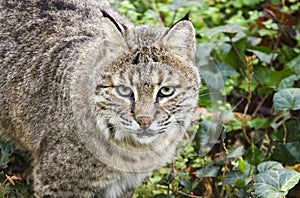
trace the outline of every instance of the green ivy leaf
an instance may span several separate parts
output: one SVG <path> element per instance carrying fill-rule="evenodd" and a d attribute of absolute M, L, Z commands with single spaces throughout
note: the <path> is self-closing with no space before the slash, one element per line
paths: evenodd
<path fill-rule="evenodd" d="M 271 36 L 277 33 L 275 32 L 277 31 L 266 29 L 262 29 L 258 30 L 258 32 L 261 37 L 266 36 Z"/>
<path fill-rule="evenodd" d="M 254 72 L 257 77 L 261 82 L 266 83 L 266 81 L 269 81 L 269 79 L 271 72 L 269 68 L 259 66 L 255 66 L 254 68 Z"/>
<path fill-rule="evenodd" d="M 224 89 L 224 82 L 223 80 L 224 76 L 222 75 L 222 71 L 220 71 L 218 67 L 214 65 L 214 64 L 212 61 L 211 63 L 199 67 L 199 71 L 203 80 L 204 80 L 209 87 L 210 89 L 215 90 L 221 90 L 223 87 Z"/>
<path fill-rule="evenodd" d="M 227 173 L 225 181 L 227 185 L 228 185 L 233 187 L 235 185 L 236 181 L 242 178 L 246 178 L 246 174 L 245 173 L 238 170 L 234 170 L 232 171 Z"/>
<path fill-rule="evenodd" d="M 171 172 L 164 174 L 162 178 L 158 183 L 158 184 L 162 185 L 167 186 L 171 184 L 174 178 L 174 174 Z"/>
<path fill-rule="evenodd" d="M 257 169 L 260 173 L 265 172 L 269 170 L 279 170 L 284 168 L 281 163 L 274 161 L 268 161 L 266 162 L 260 163 L 257 168 Z"/>
<path fill-rule="evenodd" d="M 271 86 L 275 86 L 277 87 L 283 79 L 290 76 L 294 74 L 294 71 L 290 69 L 283 69 L 285 70 L 277 71 L 272 71 L 270 74 L 269 82 L 266 82 L 267 85 Z"/>
<path fill-rule="evenodd" d="M 245 27 L 235 24 L 227 24 L 229 25 L 225 25 L 212 28 L 205 30 L 203 30 L 200 32 L 204 33 L 210 38 L 214 37 L 214 36 L 219 34 L 222 33 L 228 33 L 226 34 L 230 33 L 234 34 L 242 31 L 246 29 Z"/>
<path fill-rule="evenodd" d="M 238 75 L 238 72 L 233 68 L 229 65 L 224 62 L 222 62 L 216 66 L 218 67 L 218 68 L 220 72 L 222 77 L 223 77 L 223 80 L 225 83 L 228 77 L 232 77 L 234 75 Z"/>
<path fill-rule="evenodd" d="M 263 87 L 258 89 L 258 93 L 259 95 L 266 94 L 272 94 L 274 91 L 274 87 Z"/>
<path fill-rule="evenodd" d="M 272 19 L 269 19 L 269 20 L 262 22 L 266 27 L 266 28 L 271 29 L 278 30 L 279 29 L 278 24 L 274 23 Z"/>
<path fill-rule="evenodd" d="M 256 50 L 248 49 L 246 50 L 249 51 L 253 53 L 262 61 L 268 64 L 278 56 L 278 54 L 274 54 L 274 55 L 271 53 L 268 54 L 264 52 Z"/>
<path fill-rule="evenodd" d="M 244 172 L 248 169 L 247 168 L 246 164 L 242 157 L 239 157 L 239 170 L 243 172 Z"/>
<path fill-rule="evenodd" d="M 281 169 L 279 170 L 268 170 L 262 173 L 257 174 L 254 178 L 254 182 L 255 196 L 261 198 L 267 198 L 271 197 L 276 198 L 280 198 L 283 196 L 287 195 L 288 191 L 292 188 L 298 183 L 300 178 L 300 174 L 297 172 L 291 169 Z"/>
<path fill-rule="evenodd" d="M 199 67 L 211 64 L 216 65 L 213 61 L 210 54 L 212 51 L 212 50 L 216 48 L 216 44 L 212 42 L 205 42 L 198 44 L 196 47 L 196 65 Z"/>
<path fill-rule="evenodd" d="M 234 185 L 236 188 L 246 188 L 246 184 L 245 179 L 241 178 L 239 178 L 235 180 Z"/>
<path fill-rule="evenodd" d="M 13 143 L 9 141 L 5 142 L 1 142 L 0 147 L 1 155 L 0 162 L 0 166 L 5 165 L 9 162 L 9 159 L 12 154 L 15 150 L 15 147 Z"/>
<path fill-rule="evenodd" d="M 200 181 L 195 180 L 193 183 L 189 178 L 187 178 L 182 180 L 181 179 L 180 184 L 183 186 L 190 192 L 194 190 L 194 188 L 196 188 L 200 182 Z"/>
<path fill-rule="evenodd" d="M 255 118 L 250 121 L 252 128 L 253 126 L 255 130 L 263 129 L 268 127 L 269 125 L 270 127 L 270 118 L 266 117 L 267 118 L 263 118 L 257 117 L 259 118 Z"/>
<path fill-rule="evenodd" d="M 300 75 L 300 55 L 298 55 L 298 56 L 289 62 L 287 63 L 286 68 L 290 68 L 294 70 L 294 72 L 298 75 Z"/>
<path fill-rule="evenodd" d="M 201 169 L 197 171 L 197 175 L 201 177 L 217 177 L 218 173 L 220 169 L 220 167 L 218 166 L 214 166 L 211 164 L 207 164 L 205 165 L 201 168 Z"/>
<path fill-rule="evenodd" d="M 248 162 L 250 164 L 257 166 L 257 165 L 265 160 L 265 153 L 257 148 L 257 147 L 253 146 L 255 147 L 249 147 L 245 152 L 243 156 L 244 160 Z"/>
<path fill-rule="evenodd" d="M 274 108 L 277 110 L 296 110 L 300 109 L 300 88 L 289 88 L 278 91 L 277 93 L 275 93 L 273 100 L 274 104 Z"/>
<path fill-rule="evenodd" d="M 295 82 L 296 81 L 300 79 L 300 76 L 294 75 L 292 75 L 287 77 L 283 79 L 282 79 L 278 87 L 279 90 L 288 88 L 292 88 L 294 86 Z"/>
<path fill-rule="evenodd" d="M 234 159 L 238 158 L 242 156 L 244 152 L 244 146 L 241 146 L 237 147 L 231 151 L 229 153 L 227 157 L 228 158 L 234 158 Z"/>
<path fill-rule="evenodd" d="M 298 142 L 289 142 L 285 144 L 282 143 L 278 143 L 276 144 L 272 155 L 272 159 L 279 161 L 283 163 L 287 163 L 289 165 L 293 165 L 297 163 L 300 163 L 300 143 Z"/>

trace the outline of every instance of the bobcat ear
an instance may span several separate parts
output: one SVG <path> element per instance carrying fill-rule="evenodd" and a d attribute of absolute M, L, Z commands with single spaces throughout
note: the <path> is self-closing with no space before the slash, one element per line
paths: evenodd
<path fill-rule="evenodd" d="M 195 60 L 195 32 L 194 28 L 192 24 L 189 20 L 189 12 L 188 14 L 172 26 L 166 33 L 163 37 L 163 44 L 164 46 L 167 50 L 172 52 L 179 56 L 187 58 L 193 61 Z"/>
<path fill-rule="evenodd" d="M 101 10 L 103 14 L 103 17 L 101 23 L 101 27 L 103 39 L 103 45 L 105 45 L 101 48 L 105 49 L 106 52 L 119 52 L 123 51 L 126 45 L 124 37 L 125 31 L 125 26 L 124 26 L 121 24 L 116 22 L 116 20 L 103 10 Z"/>

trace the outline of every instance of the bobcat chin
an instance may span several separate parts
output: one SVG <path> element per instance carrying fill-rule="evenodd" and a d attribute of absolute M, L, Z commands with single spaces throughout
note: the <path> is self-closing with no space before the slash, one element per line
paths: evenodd
<path fill-rule="evenodd" d="M 165 165 L 172 157 L 178 143 L 191 122 L 197 103 L 200 80 L 195 63 L 195 40 L 194 29 L 187 16 L 169 28 L 154 28 L 146 26 L 134 26 L 129 20 L 112 10 L 106 1 L 89 0 L 85 1 L 73 0 L 31 0 L 27 1 L 12 0 L 0 2 L 0 17 L 0 130 L 3 135 L 32 152 L 35 197 L 101 197 L 110 198 L 121 197 L 131 197 L 137 185 L 155 169 Z"/>

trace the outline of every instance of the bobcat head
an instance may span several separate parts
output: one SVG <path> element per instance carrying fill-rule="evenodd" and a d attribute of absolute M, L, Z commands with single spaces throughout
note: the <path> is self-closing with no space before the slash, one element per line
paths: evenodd
<path fill-rule="evenodd" d="M 172 153 L 177 144 L 182 138 L 185 131 L 191 123 L 193 113 L 197 104 L 200 81 L 197 69 L 194 64 L 195 54 L 195 40 L 194 29 L 190 21 L 186 17 L 179 21 L 170 28 L 153 28 L 145 26 L 135 27 L 120 24 L 104 12 L 101 24 L 101 38 L 95 39 L 91 45 L 88 57 L 81 64 L 83 73 L 78 73 L 77 79 L 86 79 L 78 83 L 78 92 L 81 102 L 77 106 L 74 114 L 84 113 L 77 118 L 79 123 L 89 119 L 89 124 L 83 123 L 80 130 L 83 135 L 88 138 L 90 147 L 97 147 L 105 141 L 105 145 L 113 145 L 121 150 L 140 151 L 164 149 L 168 146 L 173 147 L 167 152 Z M 87 106 L 91 108 L 83 113 Z"/>
<path fill-rule="evenodd" d="M 152 142 L 162 134 L 167 133 L 180 135 L 189 125 L 197 102 L 199 83 L 198 73 L 194 65 L 195 42 L 194 30 L 190 21 L 186 20 L 181 20 L 169 29 L 156 29 L 143 26 L 131 29 L 118 24 L 110 17 L 103 18 L 103 46 L 102 57 L 110 57 L 111 62 L 100 67 L 99 77 L 95 92 L 95 98 L 94 102 L 95 110 L 99 120 L 106 119 L 110 129 L 104 133 L 107 138 L 122 140 L 122 138 L 130 138 L 143 144 Z"/>

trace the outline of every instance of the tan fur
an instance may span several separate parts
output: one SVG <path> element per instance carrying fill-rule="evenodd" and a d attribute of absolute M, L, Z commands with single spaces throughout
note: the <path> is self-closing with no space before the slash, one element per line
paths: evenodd
<path fill-rule="evenodd" d="M 93 0 L 81 1 L 77 0 L 33 0 L 29 1 L 9 0 L 1 0 L 0 9 L 0 128 L 2 134 L 31 151 L 33 158 L 35 190 L 35 197 L 130 197 L 138 184 L 154 169 L 161 167 L 172 158 L 177 144 L 182 138 L 184 132 L 190 124 L 197 101 L 200 83 L 198 73 L 194 63 L 195 43 L 193 26 L 188 20 L 180 21 L 170 28 L 153 28 L 146 26 L 135 27 L 124 17 L 113 11 L 106 2 Z M 133 94 L 129 97 L 121 96 L 119 89 L 123 86 Z M 161 95 L 161 90 L 166 87 L 175 91 L 169 96 Z M 142 128 L 141 122 L 149 128 Z"/>

